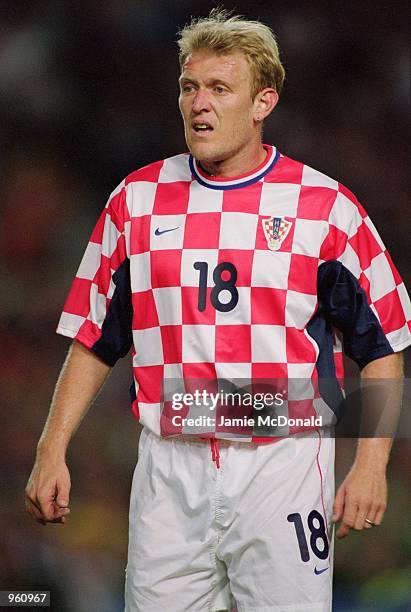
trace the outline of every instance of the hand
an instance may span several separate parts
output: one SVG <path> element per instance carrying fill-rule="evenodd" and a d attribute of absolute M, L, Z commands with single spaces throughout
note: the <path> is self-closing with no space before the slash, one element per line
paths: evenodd
<path fill-rule="evenodd" d="M 70 511 L 69 507 L 69 497 L 71 485 L 69 472 L 66 464 L 64 460 L 56 461 L 43 456 L 37 458 L 25 490 L 25 502 L 26 508 L 30 515 L 38 522 L 44 525 L 48 522 L 55 523 L 64 523 Z"/>
<path fill-rule="evenodd" d="M 387 504 L 387 485 L 385 468 L 377 468 L 371 465 L 363 466 L 354 464 L 337 492 L 334 504 L 333 523 L 342 522 L 336 533 L 338 539 L 346 537 L 351 529 L 358 530 L 373 528 L 370 524 L 365 521 L 366 518 L 377 526 L 381 524 Z"/>

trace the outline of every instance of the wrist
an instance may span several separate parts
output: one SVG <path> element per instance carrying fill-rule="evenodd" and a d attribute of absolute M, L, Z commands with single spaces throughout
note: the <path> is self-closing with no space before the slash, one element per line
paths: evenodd
<path fill-rule="evenodd" d="M 47 458 L 48 461 L 58 462 L 61 461 L 65 461 L 66 453 L 67 449 L 67 445 L 61 442 L 51 442 L 45 438 L 46 439 L 40 439 L 37 446 L 37 458 L 42 459 Z"/>
<path fill-rule="evenodd" d="M 359 440 L 357 451 L 354 463 L 356 468 L 381 472 L 381 471 L 385 472 L 388 464 L 390 451 L 392 443 L 392 439 L 377 439 L 370 438 Z"/>
<path fill-rule="evenodd" d="M 353 468 L 357 469 L 366 473 L 372 472 L 377 473 L 385 473 L 387 469 L 388 460 L 385 460 L 379 457 L 375 458 L 374 460 L 370 457 L 363 457 L 361 456 L 356 458 L 353 464 Z"/>

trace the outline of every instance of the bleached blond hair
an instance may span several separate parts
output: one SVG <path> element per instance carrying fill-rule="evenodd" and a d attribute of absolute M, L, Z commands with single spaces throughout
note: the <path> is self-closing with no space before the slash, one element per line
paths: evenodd
<path fill-rule="evenodd" d="M 260 91 L 265 88 L 273 88 L 280 94 L 285 77 L 285 71 L 280 58 L 278 45 L 273 31 L 266 25 L 257 21 L 249 21 L 238 15 L 232 17 L 230 12 L 221 8 L 214 8 L 208 17 L 192 19 L 191 23 L 184 26 L 179 32 L 177 43 L 179 47 L 179 62 L 182 69 L 188 56 L 197 51 L 208 51 L 218 54 L 243 53 L 250 67 L 252 81 L 251 94 L 253 98 Z"/>

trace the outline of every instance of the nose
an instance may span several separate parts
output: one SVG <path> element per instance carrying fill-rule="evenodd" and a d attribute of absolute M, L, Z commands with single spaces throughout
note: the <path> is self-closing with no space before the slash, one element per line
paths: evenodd
<path fill-rule="evenodd" d="M 210 102 L 208 92 L 204 89 L 199 88 L 197 92 L 193 101 L 192 110 L 196 113 L 200 113 L 204 111 L 209 111 L 211 107 L 210 106 Z"/>

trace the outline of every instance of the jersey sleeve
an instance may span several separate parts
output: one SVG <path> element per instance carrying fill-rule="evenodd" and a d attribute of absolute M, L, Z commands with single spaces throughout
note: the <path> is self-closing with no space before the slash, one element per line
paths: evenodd
<path fill-rule="evenodd" d="M 361 368 L 373 360 L 404 349 L 411 344 L 410 320 L 411 316 L 410 300 L 403 282 L 386 248 L 369 216 L 353 195 L 343 188 L 338 194 L 329 218 L 329 232 L 322 245 L 320 253 L 321 263 L 318 274 L 318 299 L 329 322 L 342 332 L 344 346 L 344 350 Z"/>
<path fill-rule="evenodd" d="M 95 226 L 64 306 L 56 332 L 78 341 L 91 350 L 108 365 L 113 366 L 119 358 L 127 355 L 132 343 L 132 308 L 129 259 L 126 238 L 129 221 L 124 184 L 120 184 L 110 197 Z"/>

